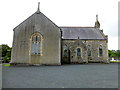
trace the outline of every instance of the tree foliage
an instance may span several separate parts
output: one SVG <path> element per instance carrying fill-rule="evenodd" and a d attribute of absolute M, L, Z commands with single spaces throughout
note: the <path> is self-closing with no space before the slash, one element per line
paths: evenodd
<path fill-rule="evenodd" d="M 120 57 L 120 50 L 115 50 L 117 51 L 113 50 L 108 50 L 108 53 L 109 57 Z"/>
<path fill-rule="evenodd" d="M 4 62 L 9 62 L 11 58 L 11 50 L 13 49 L 6 44 L 2 44 L 1 46 L 0 44 L 0 57 L 4 57 Z"/>

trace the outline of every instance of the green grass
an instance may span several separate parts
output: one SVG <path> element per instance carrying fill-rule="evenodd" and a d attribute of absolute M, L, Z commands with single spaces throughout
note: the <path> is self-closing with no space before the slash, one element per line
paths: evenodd
<path fill-rule="evenodd" d="M 120 61 L 111 61 L 109 62 L 116 63 L 120 63 Z"/>
<path fill-rule="evenodd" d="M 9 67 L 11 65 L 9 64 L 4 64 L 4 66 Z"/>

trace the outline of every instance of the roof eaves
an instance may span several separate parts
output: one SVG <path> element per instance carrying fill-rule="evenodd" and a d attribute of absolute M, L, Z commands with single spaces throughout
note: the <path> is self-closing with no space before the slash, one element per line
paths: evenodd
<path fill-rule="evenodd" d="M 106 40 L 104 39 L 79 39 L 82 40 Z M 62 38 L 62 40 L 76 40 L 78 38 L 74 39 L 70 39 Z"/>

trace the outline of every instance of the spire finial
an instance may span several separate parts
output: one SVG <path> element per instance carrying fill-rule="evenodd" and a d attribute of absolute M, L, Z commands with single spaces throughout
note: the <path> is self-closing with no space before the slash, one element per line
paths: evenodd
<path fill-rule="evenodd" d="M 96 21 L 98 21 L 98 15 L 96 15 Z"/>
<path fill-rule="evenodd" d="M 96 28 L 100 28 L 100 24 L 98 20 L 98 15 L 96 15 L 96 19 L 95 26 Z"/>
<path fill-rule="evenodd" d="M 38 11 L 41 11 L 39 10 L 40 2 L 38 2 L 38 3 Z"/>

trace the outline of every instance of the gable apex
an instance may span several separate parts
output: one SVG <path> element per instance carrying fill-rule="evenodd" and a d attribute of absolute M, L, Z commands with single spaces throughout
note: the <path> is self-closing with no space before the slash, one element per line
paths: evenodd
<path fill-rule="evenodd" d="M 41 21 L 38 19 L 42 19 L 42 22 L 45 20 L 50 21 L 52 25 L 53 24 L 55 27 L 59 28 L 57 25 L 46 16 L 41 12 L 39 10 L 39 14 L 38 11 L 37 11 L 34 13 L 22 22 L 13 29 L 13 31 L 17 28 L 22 26 L 23 25 L 24 26 L 30 24 L 32 22 L 33 25 L 35 25 L 39 23 L 41 23 Z"/>

